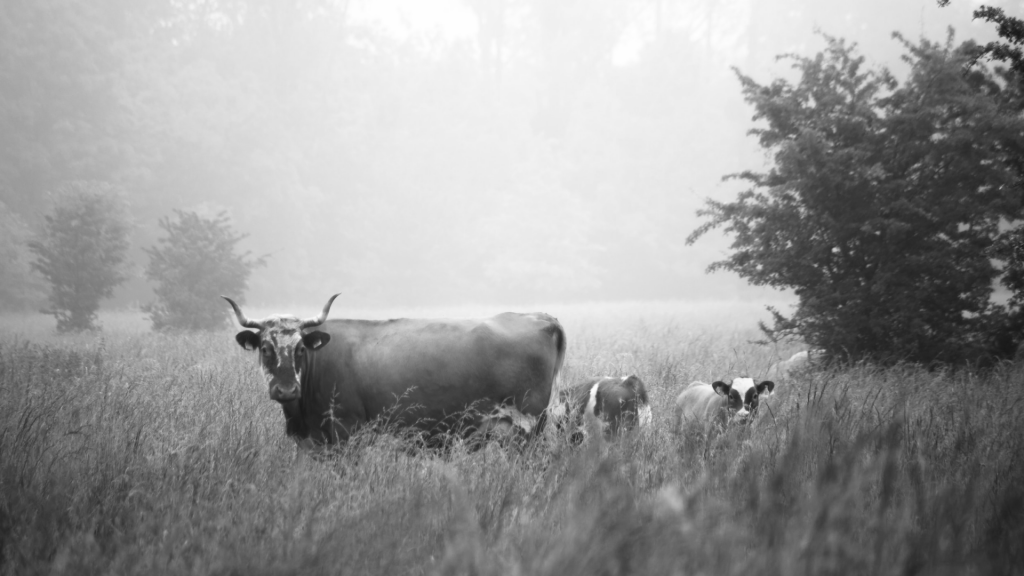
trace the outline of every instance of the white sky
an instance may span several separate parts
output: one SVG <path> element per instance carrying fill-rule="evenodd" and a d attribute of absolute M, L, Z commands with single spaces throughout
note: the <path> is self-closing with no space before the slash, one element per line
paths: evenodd
<path fill-rule="evenodd" d="M 420 33 L 438 32 L 453 39 L 474 37 L 477 29 L 476 21 L 466 0 L 349 0 L 349 14 L 352 21 L 378 24 L 399 38 Z"/>
<path fill-rule="evenodd" d="M 451 40 L 473 39 L 476 35 L 477 24 L 470 5 L 471 0 L 347 0 L 349 16 L 355 22 L 378 25 L 400 39 L 421 35 L 437 34 Z M 938 8 L 936 0 L 893 0 L 897 2 L 920 4 L 920 15 L 916 26 L 908 27 L 911 23 L 891 23 L 912 39 L 919 35 L 935 39 L 942 39 L 948 26 L 955 25 L 961 38 L 966 37 L 970 26 L 973 37 L 975 32 L 991 32 L 991 24 L 973 21 L 967 26 L 961 21 L 953 21 L 957 16 L 952 8 Z M 637 4 L 636 12 L 615 50 L 614 61 L 620 64 L 630 63 L 654 31 L 654 2 Z M 734 48 L 746 45 L 733 37 L 742 30 L 742 26 L 714 26 L 710 43 L 716 51 L 735 62 L 741 62 L 746 55 Z M 689 7 L 676 4 L 675 14 L 666 2 L 663 16 L 666 20 L 689 21 L 693 40 L 704 39 L 708 33 L 708 26 Z M 715 5 L 717 22 L 744 21 L 750 18 L 750 2 L 763 0 L 723 0 Z M 832 28 L 849 17 L 833 10 L 829 15 L 829 21 L 818 22 L 826 33 L 839 33 Z M 879 15 L 879 25 L 874 27 L 876 35 L 888 36 L 891 32 L 885 15 Z M 968 4 L 973 8 L 983 4 L 1000 5 L 999 1 L 973 0 L 953 0 Z M 1003 7 L 1010 14 L 1024 15 L 1024 1 L 1020 1 L 1015 11 L 1012 5 Z M 862 50 L 871 58 L 870 41 L 861 37 Z M 796 52 L 804 52 L 808 47 L 799 42 L 789 48 Z M 860 30 L 863 35 L 870 30 Z"/>

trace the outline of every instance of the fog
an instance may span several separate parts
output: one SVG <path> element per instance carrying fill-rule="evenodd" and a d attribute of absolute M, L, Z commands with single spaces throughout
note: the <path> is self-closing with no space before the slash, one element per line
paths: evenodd
<path fill-rule="evenodd" d="M 970 19 L 977 2 L 956 0 L 944 9 L 933 0 L 560 0 L 196 0 L 79 3 L 4 0 L 0 64 L 3 95 L 0 201 L 31 230 L 47 209 L 46 192 L 62 180 L 86 178 L 114 181 L 125 191 L 133 218 L 133 276 L 107 305 L 124 306 L 152 301 L 152 287 L 142 278 L 146 248 L 163 234 L 156 222 L 178 208 L 212 215 L 226 210 L 236 230 L 249 235 L 238 247 L 269 258 L 252 276 L 246 300 L 255 307 L 317 307 L 336 291 L 343 294 L 335 308 L 477 305 L 492 306 L 648 300 L 774 302 L 788 297 L 726 273 L 706 274 L 705 268 L 728 251 L 729 238 L 713 232 L 689 247 L 684 240 L 701 222 L 696 213 L 707 197 L 727 201 L 743 188 L 723 175 L 765 166 L 768 159 L 749 135 L 754 110 L 743 101 L 733 67 L 763 83 L 793 74 L 779 54 L 813 55 L 825 46 L 819 32 L 857 42 L 870 67 L 887 67 L 903 79 L 902 47 L 891 32 L 943 42 L 952 26 L 956 42 L 994 40 L 992 26 Z M 989 2 L 1015 15 L 1024 12 L 1024 2 Z"/>

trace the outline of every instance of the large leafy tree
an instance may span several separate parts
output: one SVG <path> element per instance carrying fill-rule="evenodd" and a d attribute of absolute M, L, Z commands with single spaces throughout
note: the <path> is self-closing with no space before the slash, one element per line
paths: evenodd
<path fill-rule="evenodd" d="M 978 49 L 970 63 L 972 67 L 985 60 L 1009 64 L 1009 70 L 996 69 L 1006 81 L 1002 96 L 1011 112 L 1019 115 L 1024 113 L 1024 46 L 1024 20 L 1006 14 L 1001 8 L 983 5 L 974 10 L 974 17 L 995 24 L 1000 40 L 990 42 Z M 1013 230 L 1002 237 L 991 253 L 1005 263 L 1001 282 L 1012 292 L 1009 304 L 1010 312 L 1007 324 L 1010 332 L 1019 336 L 1024 330 L 1024 224 L 1015 221 Z M 1014 163 L 1018 175 L 1020 192 L 1024 196 L 1024 146 L 1019 145 L 1012 152 L 1016 159 Z M 939 0 L 938 5 L 944 6 L 949 4 L 949 0 Z"/>
<path fill-rule="evenodd" d="M 130 219 L 124 203 L 108 184 L 95 182 L 70 182 L 62 185 L 54 196 L 54 208 L 46 217 L 41 235 L 27 245 L 37 259 L 30 265 L 50 283 L 49 309 L 42 312 L 56 316 L 58 332 L 95 329 L 96 312 L 102 299 L 112 297 L 114 288 L 127 279 L 126 254 L 129 244 Z"/>
<path fill-rule="evenodd" d="M 880 361 L 963 362 L 985 354 L 995 313 L 989 297 L 999 271 L 988 254 L 1004 233 L 999 223 L 1021 218 L 1021 196 L 1013 164 L 1024 130 L 1024 119 L 1008 110 L 1015 104 L 1000 96 L 1004 85 L 984 67 L 963 75 L 964 64 L 977 52 L 973 43 L 953 47 L 952 33 L 944 46 L 924 40 L 915 45 L 901 38 L 912 71 L 902 87 L 888 70 L 869 70 L 853 45 L 826 36 L 827 48 L 813 58 L 787 56 L 801 76 L 796 84 L 779 79 L 766 86 L 738 72 L 744 96 L 764 124 L 751 131 L 774 160 L 768 171 L 732 175 L 752 185 L 733 202 L 709 201 L 699 213 L 708 220 L 689 237 L 689 243 L 718 226 L 734 236 L 731 254 L 710 268 L 734 271 L 756 284 L 793 289 L 800 301 L 789 318 L 775 310 L 774 336 L 799 334 L 809 343 L 842 358 L 872 358 Z"/>

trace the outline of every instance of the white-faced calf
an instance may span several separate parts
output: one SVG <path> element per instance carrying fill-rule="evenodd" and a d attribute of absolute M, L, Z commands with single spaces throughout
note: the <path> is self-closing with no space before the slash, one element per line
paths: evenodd
<path fill-rule="evenodd" d="M 771 394 L 775 387 L 774 381 L 766 381 L 756 384 L 751 377 L 734 378 L 730 384 L 717 380 L 710 385 L 696 380 L 680 393 L 676 400 L 676 425 L 692 420 L 723 423 L 733 422 L 744 423 L 749 422 L 756 413 L 761 399 Z"/>

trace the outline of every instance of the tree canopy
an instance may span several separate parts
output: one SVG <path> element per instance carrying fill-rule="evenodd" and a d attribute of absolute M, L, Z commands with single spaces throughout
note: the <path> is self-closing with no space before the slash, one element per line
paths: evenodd
<path fill-rule="evenodd" d="M 1020 76 L 1024 76 L 1024 19 L 1007 15 L 1001 7 L 995 6 L 982 5 L 973 11 L 974 17 L 996 25 L 1000 40 L 995 40 L 987 43 L 977 50 L 972 63 L 984 59 L 1010 63 L 1011 68 Z M 950 5 L 950 0 L 937 0 L 938 5 L 944 7 Z"/>
<path fill-rule="evenodd" d="M 761 125 L 751 131 L 774 161 L 767 172 L 748 171 L 730 176 L 752 185 L 733 202 L 709 201 L 700 213 L 707 220 L 687 239 L 691 243 L 713 228 L 722 227 L 733 236 L 732 252 L 709 269 L 733 271 L 756 284 L 793 289 L 800 301 L 790 318 L 776 311 L 773 335 L 797 334 L 836 357 L 961 363 L 993 352 L 991 341 L 1002 312 L 990 300 L 993 284 L 1001 271 L 991 252 L 1009 234 L 1005 223 L 1021 220 L 1024 191 L 1016 166 L 1024 132 L 1019 91 L 1007 90 L 1007 78 L 980 67 L 965 76 L 963 68 L 976 52 L 974 43 L 954 45 L 952 33 L 944 46 L 924 40 L 914 44 L 897 35 L 912 69 L 902 86 L 887 69 L 869 69 L 854 45 L 828 36 L 826 50 L 813 57 L 785 56 L 801 76 L 795 84 L 780 78 L 765 86 L 737 71 L 745 98 L 754 108 Z"/>

